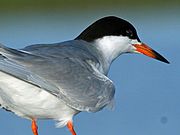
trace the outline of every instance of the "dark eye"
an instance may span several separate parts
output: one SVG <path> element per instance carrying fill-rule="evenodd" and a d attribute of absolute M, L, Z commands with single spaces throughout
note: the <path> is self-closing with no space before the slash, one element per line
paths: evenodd
<path fill-rule="evenodd" d="M 126 35 L 129 37 L 133 37 L 133 32 L 130 30 L 126 30 Z"/>

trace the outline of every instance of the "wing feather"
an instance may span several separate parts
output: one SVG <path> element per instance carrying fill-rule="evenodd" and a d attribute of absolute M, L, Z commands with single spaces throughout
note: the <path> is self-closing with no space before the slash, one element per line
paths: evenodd
<path fill-rule="evenodd" d="M 100 110 L 107 105 L 113 100 L 115 89 L 113 84 L 111 80 L 101 73 L 99 71 L 95 65 L 99 64 L 97 59 L 83 49 L 78 47 L 57 45 L 52 46 L 46 45 L 42 45 L 40 46 L 34 46 L 26 48 L 23 51 L 7 48 L 3 46 L 0 46 L 0 55 L 1 53 L 0 62 L 0 70 L 7 73 L 15 76 L 27 82 L 42 88 L 43 89 L 63 100 L 66 104 L 80 111 L 84 111 L 95 112 Z M 28 53 L 24 52 L 28 50 Z"/>

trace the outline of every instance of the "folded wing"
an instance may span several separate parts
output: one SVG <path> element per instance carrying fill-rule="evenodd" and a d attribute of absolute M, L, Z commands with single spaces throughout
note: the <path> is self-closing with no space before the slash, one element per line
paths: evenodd
<path fill-rule="evenodd" d="M 104 75 L 99 72 L 95 65 L 99 64 L 97 59 L 93 57 L 90 53 L 79 47 L 58 45 L 43 45 L 31 46 L 26 48 L 22 51 L 8 48 L 1 45 L 0 48 L 0 70 L 7 73 L 12 75 L 31 84 L 41 88 L 63 100 L 69 106 L 80 111 L 87 111 L 94 112 L 98 111 L 110 103 L 113 99 L 115 90 L 112 81 Z"/>

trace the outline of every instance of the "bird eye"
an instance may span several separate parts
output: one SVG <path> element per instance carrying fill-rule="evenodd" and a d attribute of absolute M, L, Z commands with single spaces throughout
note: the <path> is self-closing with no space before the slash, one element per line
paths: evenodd
<path fill-rule="evenodd" d="M 130 37 L 133 37 L 133 32 L 130 30 L 126 30 L 126 35 Z"/>

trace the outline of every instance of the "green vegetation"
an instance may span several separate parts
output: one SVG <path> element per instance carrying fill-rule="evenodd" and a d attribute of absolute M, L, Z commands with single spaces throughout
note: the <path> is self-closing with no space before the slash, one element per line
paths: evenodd
<path fill-rule="evenodd" d="M 142 0 L 10 0 L 0 0 L 0 10 L 14 11 L 18 10 L 22 11 L 23 10 L 33 10 L 31 9 L 38 10 L 69 10 L 73 9 L 84 10 L 102 8 L 109 8 L 114 7 L 123 8 L 127 7 L 138 8 L 167 8 L 170 6 L 176 6 L 180 5 L 180 0 L 148 0 L 150 1 Z"/>

